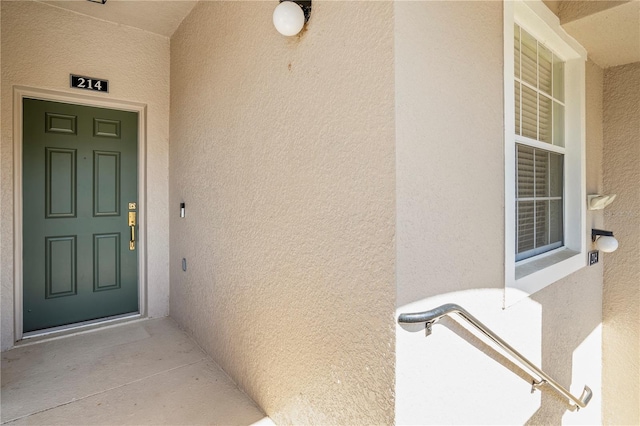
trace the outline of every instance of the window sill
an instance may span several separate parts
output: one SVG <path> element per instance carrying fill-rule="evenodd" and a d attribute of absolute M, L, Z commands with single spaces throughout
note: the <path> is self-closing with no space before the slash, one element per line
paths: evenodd
<path fill-rule="evenodd" d="M 534 258 L 525 260 L 517 263 L 515 269 L 515 277 L 517 281 L 527 276 L 566 260 L 580 253 L 563 247 L 545 254 L 537 256 Z"/>
<path fill-rule="evenodd" d="M 513 283 L 507 284 L 507 291 L 505 295 L 505 306 L 509 306 L 526 297 L 586 266 L 586 257 L 583 253 L 563 247 L 543 255 L 537 256 L 529 260 L 518 262 L 515 267 L 515 279 Z"/>

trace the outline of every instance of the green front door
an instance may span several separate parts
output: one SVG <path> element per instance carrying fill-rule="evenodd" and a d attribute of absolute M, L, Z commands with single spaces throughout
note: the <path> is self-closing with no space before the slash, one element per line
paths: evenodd
<path fill-rule="evenodd" d="M 23 330 L 27 332 L 134 312 L 138 312 L 138 283 L 137 242 L 131 243 L 134 236 L 129 223 L 129 213 L 137 211 L 137 142 L 138 120 L 137 113 L 29 99 L 25 99 L 23 106 Z"/>

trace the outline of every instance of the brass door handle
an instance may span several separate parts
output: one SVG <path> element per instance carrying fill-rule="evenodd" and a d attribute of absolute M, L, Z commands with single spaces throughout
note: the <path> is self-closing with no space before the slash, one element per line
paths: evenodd
<path fill-rule="evenodd" d="M 136 212 L 129 212 L 128 217 L 128 224 L 130 228 L 130 240 L 129 249 L 131 250 L 135 250 L 135 243 L 136 239 L 135 232 L 135 228 L 137 223 Z"/>

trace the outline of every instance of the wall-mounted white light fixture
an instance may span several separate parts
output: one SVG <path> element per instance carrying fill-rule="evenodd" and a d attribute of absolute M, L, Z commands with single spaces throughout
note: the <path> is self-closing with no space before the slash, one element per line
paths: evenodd
<path fill-rule="evenodd" d="M 275 27 L 279 33 L 285 36 L 295 36 L 301 31 L 305 24 L 309 20 L 311 9 L 311 1 L 293 0 L 281 0 L 280 4 L 275 9 L 273 15 L 273 22 Z"/>
<path fill-rule="evenodd" d="M 612 195 L 588 195 L 588 210 L 599 210 L 603 209 L 614 201 L 616 197 L 616 193 Z"/>
<path fill-rule="evenodd" d="M 592 241 L 596 243 L 596 247 L 600 250 L 606 253 L 613 252 L 618 248 L 618 243 L 617 239 L 613 236 L 613 232 L 597 229 L 592 229 Z"/>

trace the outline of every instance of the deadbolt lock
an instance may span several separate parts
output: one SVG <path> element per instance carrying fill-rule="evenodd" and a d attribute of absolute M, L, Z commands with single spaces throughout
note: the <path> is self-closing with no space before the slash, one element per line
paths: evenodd
<path fill-rule="evenodd" d="M 131 203 L 128 203 L 128 209 L 131 210 L 136 210 L 137 208 L 137 203 L 133 202 L 129 202 Z"/>

